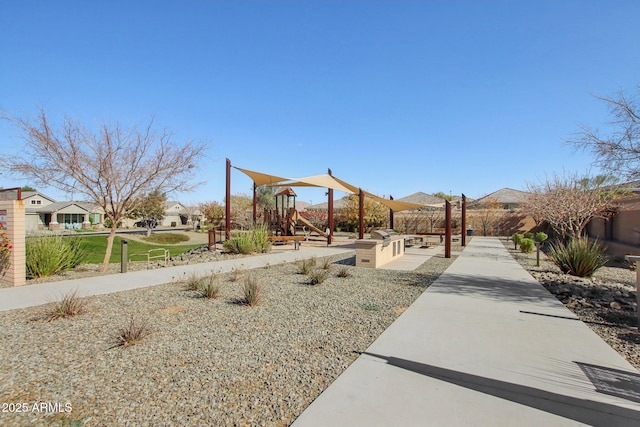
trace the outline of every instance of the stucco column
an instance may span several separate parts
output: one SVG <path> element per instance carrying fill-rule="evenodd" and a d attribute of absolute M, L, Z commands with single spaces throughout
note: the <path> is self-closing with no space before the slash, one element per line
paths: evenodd
<path fill-rule="evenodd" d="M 26 258 L 25 241 L 25 209 L 23 200 L 11 200 L 7 201 L 0 201 L 0 211 L 6 212 L 7 219 L 5 232 L 10 240 L 13 247 L 11 251 L 10 265 L 4 276 L 0 277 L 0 281 L 4 284 L 8 284 L 12 286 L 18 286 L 26 284 L 26 273 L 25 262 Z"/>

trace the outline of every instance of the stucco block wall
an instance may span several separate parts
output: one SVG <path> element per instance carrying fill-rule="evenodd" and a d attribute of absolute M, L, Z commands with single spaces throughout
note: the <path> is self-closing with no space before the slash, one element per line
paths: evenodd
<path fill-rule="evenodd" d="M 0 210 L 7 210 L 7 224 L 5 232 L 10 240 L 13 247 L 11 254 L 11 264 L 4 276 L 0 277 L 0 281 L 3 285 L 16 286 L 24 285 L 26 282 L 26 275 L 25 262 L 26 258 L 25 243 L 25 208 L 23 200 L 11 200 L 7 201 L 0 201 Z"/>
<path fill-rule="evenodd" d="M 405 251 L 404 242 L 404 237 L 400 236 L 393 236 L 388 246 L 383 246 L 383 241 L 372 239 L 356 240 L 356 267 L 378 268 L 403 255 Z"/>

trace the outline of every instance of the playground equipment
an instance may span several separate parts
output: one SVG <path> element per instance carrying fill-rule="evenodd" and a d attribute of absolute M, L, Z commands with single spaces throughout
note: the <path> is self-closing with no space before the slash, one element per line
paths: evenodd
<path fill-rule="evenodd" d="M 300 227 L 305 235 L 307 230 L 314 232 L 327 239 L 327 234 L 312 224 L 297 211 L 295 205 L 296 194 L 292 188 L 285 188 L 275 193 L 276 205 L 275 209 L 265 209 L 264 214 L 264 220 L 265 224 L 279 239 L 274 238 L 271 240 L 289 240 L 283 238 L 289 236 L 299 236 L 296 234 Z"/>

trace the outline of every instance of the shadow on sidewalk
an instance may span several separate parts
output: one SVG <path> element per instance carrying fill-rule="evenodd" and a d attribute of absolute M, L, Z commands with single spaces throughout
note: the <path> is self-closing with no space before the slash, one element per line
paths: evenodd
<path fill-rule="evenodd" d="M 531 387 L 507 382 L 443 368 L 404 359 L 365 352 L 363 354 L 385 361 L 390 365 L 462 387 L 533 408 L 590 425 L 615 426 L 638 426 L 640 422 L 640 411 L 586 399 L 581 399 Z M 627 374 L 636 377 L 633 388 L 638 386 L 638 374 L 629 373 Z M 624 393 L 618 393 L 618 397 L 624 397 Z"/>

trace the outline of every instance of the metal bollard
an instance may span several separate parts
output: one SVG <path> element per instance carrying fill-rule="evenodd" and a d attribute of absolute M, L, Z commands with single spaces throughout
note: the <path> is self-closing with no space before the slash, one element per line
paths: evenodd
<path fill-rule="evenodd" d="M 123 239 L 121 242 L 121 273 L 126 273 L 127 271 L 127 253 L 128 241 Z"/>

